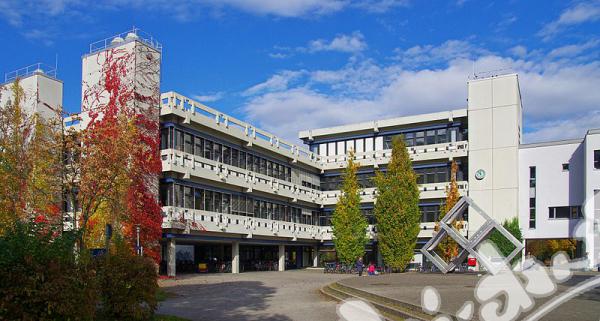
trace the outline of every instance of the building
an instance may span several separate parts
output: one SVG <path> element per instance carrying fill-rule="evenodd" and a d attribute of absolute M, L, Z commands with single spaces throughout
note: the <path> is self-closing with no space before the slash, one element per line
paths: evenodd
<path fill-rule="evenodd" d="M 376 224 L 372 212 L 375 200 L 375 192 L 370 179 L 377 170 L 385 170 L 390 158 L 392 137 L 403 134 L 418 177 L 422 217 L 418 243 L 421 247 L 432 235 L 450 178 L 450 164 L 455 160 L 459 169 L 457 177 L 460 193 L 469 196 L 498 223 L 518 215 L 527 240 L 553 238 L 576 238 L 580 241 L 578 255 L 590 258 L 590 267 L 598 264 L 600 246 L 598 229 L 600 177 L 600 136 L 598 130 L 590 130 L 582 141 L 522 145 L 522 108 L 518 76 L 514 73 L 468 80 L 467 106 L 442 112 L 394 118 L 320 129 L 309 129 L 299 133 L 300 142 L 290 142 L 175 92 L 159 93 L 161 44 L 136 29 L 92 44 L 83 59 L 82 86 L 82 113 L 65 119 L 65 126 L 77 129 L 84 128 L 94 107 L 105 102 L 101 91 L 108 86 L 102 78 L 104 61 L 116 58 L 125 68 L 123 87 L 136 89 L 135 109 L 155 113 L 161 129 L 161 155 L 163 172 L 158 189 L 163 208 L 162 271 L 168 275 L 195 270 L 242 272 L 252 270 L 280 270 L 317 265 L 320 256 L 334 251 L 330 219 L 340 192 L 341 172 L 346 165 L 348 150 L 354 150 L 360 166 L 359 179 L 362 186 L 361 209 L 369 221 L 367 255 L 369 261 L 382 261 L 377 249 Z M 478 229 L 483 221 L 471 210 L 462 233 L 467 237 Z M 424 264 L 421 255 L 416 253 L 412 263 Z M 581 221 L 580 229 L 573 229 Z"/>

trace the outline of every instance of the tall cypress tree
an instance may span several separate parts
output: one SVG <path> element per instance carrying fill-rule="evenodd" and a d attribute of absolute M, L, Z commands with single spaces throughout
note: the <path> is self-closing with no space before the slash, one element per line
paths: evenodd
<path fill-rule="evenodd" d="M 449 188 L 446 191 L 446 200 L 445 205 L 441 207 L 442 211 L 439 220 L 442 220 L 445 216 L 456 204 L 460 197 L 456 177 L 458 169 L 458 166 L 455 161 L 452 161 L 451 168 L 451 175 Z M 443 258 L 447 263 L 458 256 L 460 248 L 457 242 L 447 235 L 438 245 L 436 250 Z M 463 222 L 461 217 L 452 223 L 453 227 L 457 230 L 463 229 Z M 435 226 L 436 231 L 440 231 L 439 222 Z"/>
<path fill-rule="evenodd" d="M 377 223 L 377 231 L 378 247 L 387 266 L 398 269 L 403 269 L 412 259 L 417 238 L 420 228 L 419 192 L 416 180 L 416 175 L 412 168 L 412 163 L 405 145 L 403 136 L 393 138 L 392 145 L 392 156 L 385 173 L 378 172 L 374 180 L 377 190 L 377 199 L 375 205 L 374 212 Z"/>
<path fill-rule="evenodd" d="M 360 201 L 359 186 L 356 173 L 360 165 L 354 162 L 354 153 L 352 150 L 348 156 L 348 163 L 344 173 L 344 179 L 341 194 L 335 208 L 332 219 L 332 224 L 335 248 L 340 261 L 347 264 L 354 262 L 358 257 L 362 257 L 365 252 L 365 246 L 368 240 L 366 233 L 368 225 L 366 218 L 360 213 Z"/>

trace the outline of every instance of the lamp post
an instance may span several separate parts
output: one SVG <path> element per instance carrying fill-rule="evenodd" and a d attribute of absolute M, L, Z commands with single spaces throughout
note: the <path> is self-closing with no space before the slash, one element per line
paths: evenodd
<path fill-rule="evenodd" d="M 141 255 L 140 240 L 139 236 L 140 232 L 140 226 L 138 225 L 136 225 L 136 251 L 138 255 Z"/>

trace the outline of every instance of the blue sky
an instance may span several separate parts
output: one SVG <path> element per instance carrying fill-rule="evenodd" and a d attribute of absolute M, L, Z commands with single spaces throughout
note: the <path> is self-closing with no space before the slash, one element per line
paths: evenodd
<path fill-rule="evenodd" d="M 449 1 L 385 0 L 182 0 L 117 0 L 95 1 L 69 0 L 0 0 L 0 34 L 3 45 L 0 54 L 0 71 L 7 72 L 39 61 L 53 64 L 57 54 L 59 63 L 58 77 L 64 81 L 65 108 L 74 112 L 79 110 L 81 75 L 81 58 L 91 42 L 125 31 L 134 25 L 150 33 L 163 44 L 162 91 L 175 90 L 289 139 L 295 139 L 298 130 L 465 107 L 467 94 L 466 81 L 472 73 L 506 68 L 519 73 L 524 110 L 526 142 L 582 137 L 586 129 L 600 127 L 600 1 L 485 1 L 467 0 Z"/>

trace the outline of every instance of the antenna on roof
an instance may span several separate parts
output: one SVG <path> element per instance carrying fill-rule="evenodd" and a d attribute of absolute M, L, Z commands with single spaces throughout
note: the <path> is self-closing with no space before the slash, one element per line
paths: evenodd
<path fill-rule="evenodd" d="M 55 76 L 56 78 L 58 67 L 58 55 L 56 52 L 55 57 Z"/>

